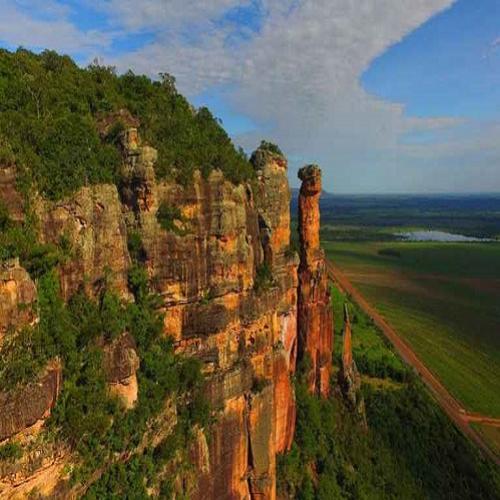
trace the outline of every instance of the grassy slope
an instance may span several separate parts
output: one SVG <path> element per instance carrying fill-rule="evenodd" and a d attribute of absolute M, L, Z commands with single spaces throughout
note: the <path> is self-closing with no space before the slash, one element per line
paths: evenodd
<path fill-rule="evenodd" d="M 443 381 L 446 386 L 468 409 L 500 417 L 500 398 L 497 391 L 500 386 L 500 245 L 419 243 L 356 243 L 326 242 L 325 247 L 329 257 L 345 270 L 354 283 L 412 346 L 425 362 Z M 380 248 L 394 248 L 401 254 L 400 258 L 377 255 Z"/>

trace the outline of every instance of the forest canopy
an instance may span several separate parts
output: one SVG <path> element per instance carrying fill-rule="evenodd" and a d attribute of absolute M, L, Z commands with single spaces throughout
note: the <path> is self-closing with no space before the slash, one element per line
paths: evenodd
<path fill-rule="evenodd" d="M 253 177 L 253 170 L 243 151 L 235 148 L 221 124 L 207 108 L 194 109 L 184 97 L 177 92 L 174 77 L 164 72 L 157 81 L 130 71 L 118 76 L 114 68 L 94 63 L 82 70 L 69 56 L 62 56 L 52 51 L 44 51 L 40 55 L 21 48 L 14 52 L 0 49 L 0 166 L 15 164 L 18 168 L 20 182 L 26 187 L 34 185 L 45 196 L 51 199 L 60 199 L 86 184 L 118 182 L 121 158 L 116 144 L 99 134 L 98 123 L 105 117 L 125 108 L 138 122 L 140 134 L 143 140 L 158 150 L 156 173 L 159 178 L 175 179 L 185 185 L 191 180 L 194 170 L 199 169 L 206 176 L 215 168 L 221 169 L 229 180 L 238 183 Z"/>

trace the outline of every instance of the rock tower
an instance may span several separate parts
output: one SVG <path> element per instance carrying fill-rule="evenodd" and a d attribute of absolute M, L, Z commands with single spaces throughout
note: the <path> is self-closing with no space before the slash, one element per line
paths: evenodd
<path fill-rule="evenodd" d="M 299 359 L 303 362 L 310 392 L 319 394 L 324 397 L 328 396 L 332 362 L 333 332 L 333 318 L 330 300 L 330 292 L 324 254 L 320 246 L 320 218 L 319 199 L 322 191 L 321 174 L 320 168 L 315 165 L 308 165 L 299 170 L 298 176 L 302 183 L 299 196 L 299 227 L 300 249 L 298 308 L 298 319 Z"/>

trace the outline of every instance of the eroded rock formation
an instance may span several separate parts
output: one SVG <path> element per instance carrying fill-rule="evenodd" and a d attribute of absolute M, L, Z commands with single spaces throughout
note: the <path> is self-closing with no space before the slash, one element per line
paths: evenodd
<path fill-rule="evenodd" d="M 106 374 L 106 378 L 111 394 L 119 397 L 127 409 L 133 408 L 138 397 L 138 384 L 136 372 L 138 371 L 140 361 L 136 349 L 136 344 L 132 336 L 127 332 L 125 332 L 108 345 L 104 346 L 104 369 Z"/>
<path fill-rule="evenodd" d="M 366 419 L 364 401 L 361 392 L 361 378 L 353 358 L 352 347 L 352 331 L 350 317 L 347 304 L 344 304 L 344 319 L 343 340 L 342 361 L 338 376 L 339 385 L 343 396 L 345 399 L 349 408 L 357 414 L 366 428 Z"/>
<path fill-rule="evenodd" d="M 308 165 L 299 170 L 298 176 L 302 183 L 299 196 L 299 215 L 300 261 L 298 274 L 299 280 L 298 309 L 298 324 L 299 356 L 307 373 L 307 378 L 310 391 L 326 397 L 329 392 L 332 358 L 333 336 L 333 321 L 328 278 L 326 270 L 324 253 L 320 246 L 320 222 L 319 199 L 322 189 L 320 168 L 315 165 Z"/>
<path fill-rule="evenodd" d="M 127 230 L 117 189 L 111 185 L 98 185 L 82 188 L 70 198 L 60 202 L 38 201 L 36 209 L 40 225 L 40 235 L 42 243 L 52 243 L 67 246 L 67 258 L 60 267 L 61 290 L 66 300 L 83 285 L 88 293 L 93 295 L 102 283 L 104 277 L 119 294 L 126 299 L 129 295 L 127 285 L 127 272 L 130 262 L 127 246 Z"/>
<path fill-rule="evenodd" d="M 10 329 L 18 329 L 25 325 L 32 324 L 36 321 L 36 313 L 34 310 L 34 304 L 37 297 L 37 293 L 35 284 L 27 272 L 19 263 L 19 259 L 15 258 L 0 263 L 0 345 L 6 332 Z"/>

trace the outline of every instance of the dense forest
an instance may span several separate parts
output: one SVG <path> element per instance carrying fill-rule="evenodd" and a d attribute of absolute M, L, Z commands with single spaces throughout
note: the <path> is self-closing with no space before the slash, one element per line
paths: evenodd
<path fill-rule="evenodd" d="M 16 164 L 21 175 L 20 179 L 26 189 L 34 184 L 43 195 L 51 199 L 59 199 L 86 184 L 119 182 L 120 155 L 115 143 L 118 133 L 126 124 L 119 119 L 103 130 L 102 123 L 106 123 L 112 114 L 125 109 L 138 124 L 141 138 L 158 150 L 156 173 L 159 178 L 172 178 L 184 184 L 189 182 L 195 169 L 200 169 L 205 176 L 214 168 L 220 168 L 231 181 L 238 182 L 250 178 L 254 173 L 242 150 L 237 150 L 217 119 L 206 108 L 194 109 L 183 96 L 177 92 L 174 78 L 165 72 L 157 81 L 129 72 L 118 76 L 114 69 L 94 63 L 82 70 L 67 56 L 61 56 L 52 51 L 45 51 L 38 55 L 24 49 L 11 52 L 0 49 L 0 165 Z"/>

